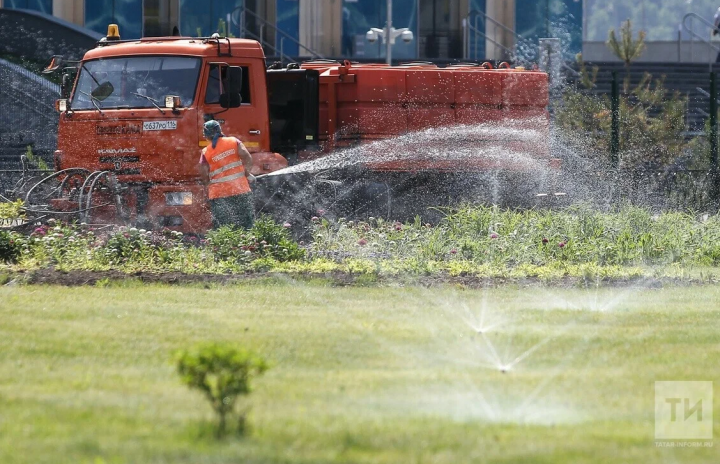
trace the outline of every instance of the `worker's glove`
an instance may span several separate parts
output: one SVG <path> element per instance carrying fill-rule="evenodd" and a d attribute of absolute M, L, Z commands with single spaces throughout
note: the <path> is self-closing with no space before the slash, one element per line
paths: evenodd
<path fill-rule="evenodd" d="M 250 174 L 248 174 L 247 177 L 249 183 L 254 183 L 256 179 L 256 177 L 254 175 Z"/>

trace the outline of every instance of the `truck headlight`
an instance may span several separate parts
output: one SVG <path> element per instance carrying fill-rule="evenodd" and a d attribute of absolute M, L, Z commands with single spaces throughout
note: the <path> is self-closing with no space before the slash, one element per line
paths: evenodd
<path fill-rule="evenodd" d="M 172 192 L 168 193 L 165 193 L 166 206 L 179 206 L 192 205 L 193 201 L 191 192 Z"/>

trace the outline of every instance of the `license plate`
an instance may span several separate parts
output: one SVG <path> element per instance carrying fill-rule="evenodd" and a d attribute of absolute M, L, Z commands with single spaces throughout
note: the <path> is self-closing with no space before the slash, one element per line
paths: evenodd
<path fill-rule="evenodd" d="M 143 122 L 143 131 L 152 131 L 173 130 L 177 129 L 177 120 L 171 120 L 169 121 L 149 121 Z"/>

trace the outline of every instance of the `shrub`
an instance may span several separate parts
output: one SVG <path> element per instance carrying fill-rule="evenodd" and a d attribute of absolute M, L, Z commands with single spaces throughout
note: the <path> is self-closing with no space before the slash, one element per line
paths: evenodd
<path fill-rule="evenodd" d="M 50 170 L 50 168 L 44 160 L 37 155 L 34 154 L 32 150 L 32 146 L 28 145 L 26 148 L 26 152 L 25 154 L 28 161 L 33 168 L 46 171 Z"/>
<path fill-rule="evenodd" d="M 266 257 L 271 257 L 281 262 L 288 261 L 299 260 L 303 258 L 305 253 L 298 243 L 292 239 L 288 228 L 275 222 L 269 216 L 263 216 L 255 222 L 252 232 L 258 242 L 263 245 L 260 255 Z"/>
<path fill-rule="evenodd" d="M 104 247 L 105 254 L 109 261 L 114 264 L 121 264 L 127 260 L 139 258 L 142 254 L 153 253 L 150 249 L 150 239 L 147 233 L 134 228 L 121 231 L 114 234 L 109 237 Z"/>
<path fill-rule="evenodd" d="M 16 263 L 21 255 L 22 249 L 22 237 L 18 234 L 11 232 L 0 230 L 0 262 L 9 263 Z"/>
<path fill-rule="evenodd" d="M 270 258 L 282 262 L 302 259 L 306 253 L 291 237 L 287 228 L 274 222 L 271 218 L 264 216 L 257 220 L 252 229 L 248 230 L 237 228 L 233 226 L 224 226 L 216 230 L 208 231 L 207 240 L 213 251 L 217 260 L 224 261 L 244 262 L 259 258 Z"/>
<path fill-rule="evenodd" d="M 177 369 L 183 383 L 189 387 L 200 390 L 208 400 L 218 419 L 217 438 L 222 437 L 226 432 L 227 415 L 233 413 L 238 396 L 247 395 L 251 392 L 250 382 L 252 378 L 262 374 L 268 369 L 267 363 L 260 357 L 248 351 L 214 343 L 205 343 L 188 350 L 182 350 L 176 353 Z M 238 423 L 238 433 L 244 433 L 246 420 L 245 413 L 240 413 Z"/>
<path fill-rule="evenodd" d="M 92 232 L 85 232 L 74 226 L 63 224 L 51 220 L 52 226 L 44 225 L 37 227 L 29 237 L 26 244 L 28 253 L 39 262 L 50 263 L 63 266 L 75 262 L 85 261 L 91 245 L 95 238 Z"/>
<path fill-rule="evenodd" d="M 250 246 L 249 234 L 248 231 L 231 226 L 225 226 L 207 232 L 207 244 L 210 246 L 217 261 L 242 261 L 248 259 L 252 253 Z"/>
<path fill-rule="evenodd" d="M 169 265 L 178 260 L 182 261 L 186 251 L 186 244 L 198 245 L 196 237 L 192 236 L 184 243 L 184 235 L 180 232 L 165 229 L 160 232 L 147 231 L 143 229 L 129 228 L 121 228 L 120 230 L 109 236 L 102 248 L 101 254 L 108 263 L 116 265 L 128 264 L 161 265 Z"/>
<path fill-rule="evenodd" d="M 24 217 L 23 216 L 23 209 L 24 203 L 20 200 L 13 202 L 0 202 L 0 220 L 12 220 Z"/>

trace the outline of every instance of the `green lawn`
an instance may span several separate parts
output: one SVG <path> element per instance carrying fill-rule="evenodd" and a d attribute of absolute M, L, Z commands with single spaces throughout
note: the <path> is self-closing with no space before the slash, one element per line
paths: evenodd
<path fill-rule="evenodd" d="M 716 448 L 658 448 L 654 438 L 654 381 L 659 380 L 709 380 L 720 381 L 720 288 L 711 286 L 649 290 L 615 289 L 500 288 L 483 290 L 404 288 L 333 288 L 314 283 L 269 281 L 206 289 L 132 284 L 102 288 L 73 288 L 30 286 L 0 287 L 0 463 L 7 463 L 349 463 L 438 463 L 501 462 L 505 463 L 718 462 L 720 454 Z M 273 368 L 255 382 L 252 404 L 252 434 L 244 438 L 231 437 L 219 442 L 209 434 L 212 415 L 203 397 L 181 385 L 170 360 L 172 351 L 206 340 L 231 341 L 261 353 L 271 361 Z M 714 416 L 720 419 L 720 396 L 716 387 Z M 475 331 L 480 325 L 488 330 L 480 336 Z M 506 374 L 499 366 L 513 364 Z M 720 438 L 718 419 L 713 432 Z"/>

